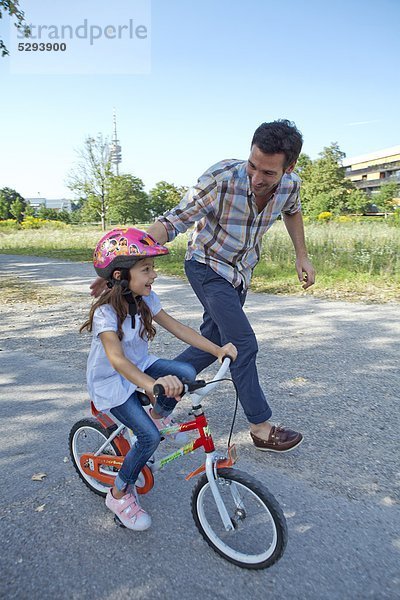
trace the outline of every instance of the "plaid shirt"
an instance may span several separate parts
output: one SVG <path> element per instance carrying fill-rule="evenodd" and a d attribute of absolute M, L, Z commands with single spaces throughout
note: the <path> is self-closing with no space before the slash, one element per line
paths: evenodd
<path fill-rule="evenodd" d="M 250 187 L 250 182 L 246 170 L 247 161 L 225 160 L 212 166 L 200 177 L 196 185 L 190 189 L 179 204 L 159 218 L 167 230 L 168 240 L 172 241 L 177 234 L 184 232 L 191 226 L 196 223 L 188 244 L 185 260 L 193 258 L 199 262 L 208 264 L 212 269 L 236 287 L 243 283 L 245 288 L 249 288 L 252 272 L 259 260 L 261 253 L 262 237 L 273 224 L 281 213 L 293 214 L 301 210 L 300 197 L 300 178 L 295 174 L 284 174 L 276 191 L 260 214 Z"/>

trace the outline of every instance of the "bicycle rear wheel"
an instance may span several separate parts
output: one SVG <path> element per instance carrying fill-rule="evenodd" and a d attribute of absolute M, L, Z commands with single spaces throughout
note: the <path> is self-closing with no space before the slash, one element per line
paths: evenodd
<path fill-rule="evenodd" d="M 271 566 L 282 556 L 287 542 L 287 529 L 285 517 L 277 501 L 265 486 L 252 477 L 245 473 L 235 469 L 224 468 L 218 470 L 216 482 L 223 501 L 233 524 L 234 530 L 226 531 L 224 527 L 206 475 L 202 476 L 194 488 L 192 495 L 192 513 L 197 527 L 204 538 L 213 549 L 227 560 L 241 567 L 251 569 L 262 569 Z"/>
<path fill-rule="evenodd" d="M 97 452 L 107 439 L 108 435 L 105 429 L 94 419 L 93 418 L 83 419 L 76 423 L 72 428 L 69 437 L 69 444 L 72 461 L 77 472 L 82 481 L 95 493 L 105 498 L 110 486 L 91 477 L 82 469 L 80 462 L 80 457 L 84 454 Z M 103 454 L 116 455 L 121 455 L 115 443 L 112 440 L 109 445 L 104 449 Z M 105 471 L 115 474 L 118 471 L 113 467 L 104 467 Z"/>

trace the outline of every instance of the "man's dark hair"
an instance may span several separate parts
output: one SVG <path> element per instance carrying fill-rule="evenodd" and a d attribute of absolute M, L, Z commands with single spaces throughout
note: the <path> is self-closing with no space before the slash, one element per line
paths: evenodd
<path fill-rule="evenodd" d="M 285 170 L 290 165 L 297 160 L 302 149 L 303 139 L 302 135 L 293 122 L 285 119 L 280 119 L 275 121 L 262 123 L 255 131 L 252 141 L 251 146 L 256 145 L 263 153 L 268 154 L 284 153 L 286 158 L 284 166 Z"/>

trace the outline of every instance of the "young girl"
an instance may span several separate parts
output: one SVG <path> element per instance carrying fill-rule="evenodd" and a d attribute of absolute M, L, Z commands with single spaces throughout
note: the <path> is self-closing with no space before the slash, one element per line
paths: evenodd
<path fill-rule="evenodd" d="M 148 352 L 148 341 L 153 339 L 155 334 L 153 320 L 181 340 L 215 356 L 220 360 L 227 355 L 236 358 L 236 349 L 230 342 L 221 348 L 167 314 L 162 308 L 159 299 L 151 287 L 157 275 L 154 269 L 154 257 L 168 253 L 168 249 L 160 245 L 146 233 L 135 228 L 124 229 L 116 229 L 104 235 L 97 245 L 94 254 L 94 266 L 97 274 L 107 280 L 108 290 L 92 305 L 88 319 L 80 329 L 93 331 L 93 339 L 88 360 L 87 375 L 89 394 L 97 409 L 101 411 L 109 410 L 117 419 L 133 430 L 137 438 L 137 442 L 128 453 L 117 476 L 113 487 L 106 495 L 106 506 L 115 513 L 125 526 L 134 530 L 144 530 L 151 526 L 151 518 L 140 506 L 134 484 L 142 468 L 155 451 L 160 441 L 159 431 L 171 422 L 169 416 L 175 407 L 183 388 L 181 379 L 194 380 L 197 372 L 190 364 L 171 360 L 159 359 Z M 136 392 L 137 387 L 144 389 L 153 406 L 149 415 L 142 406 Z M 166 395 L 155 399 L 153 395 L 153 387 L 156 383 L 163 384 Z"/>

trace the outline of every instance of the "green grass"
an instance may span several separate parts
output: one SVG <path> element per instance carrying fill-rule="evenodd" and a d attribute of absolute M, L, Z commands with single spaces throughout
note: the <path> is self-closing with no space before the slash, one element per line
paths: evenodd
<path fill-rule="evenodd" d="M 322 297 L 379 301 L 400 301 L 400 240 L 399 229 L 383 222 L 370 222 L 310 224 L 306 226 L 307 245 L 310 257 L 317 271 L 317 284 L 306 292 Z M 254 272 L 253 279 L 253 289 L 271 293 L 301 293 L 294 269 L 294 255 L 292 247 L 282 223 L 277 223 L 264 239 L 262 257 Z"/>
<path fill-rule="evenodd" d="M 317 284 L 305 293 L 321 297 L 351 300 L 363 300 L 379 302 L 390 301 L 400 301 L 400 240 L 399 229 L 384 222 L 370 221 L 363 222 L 306 224 L 307 244 L 310 256 L 317 270 Z M 46 229 L 0 232 L 0 253 L 33 255 L 81 261 L 91 261 L 93 249 L 101 234 L 101 229 L 93 227 L 67 226 L 63 229 Z M 278 294 L 303 294 L 294 269 L 294 255 L 292 246 L 283 224 L 278 221 L 265 237 L 261 259 L 254 272 L 252 290 Z M 170 254 L 159 260 L 157 266 L 159 271 L 166 274 L 182 276 L 187 237 L 181 234 L 170 246 Z"/>
<path fill-rule="evenodd" d="M 67 259 L 77 261 L 89 261 L 92 259 L 93 251 L 97 241 L 101 236 L 101 232 L 100 228 L 90 227 L 69 226 L 62 229 L 53 229 L 49 228 L 13 231 L 9 233 L 4 233 L 0 231 L 0 253 L 42 256 Z"/>

